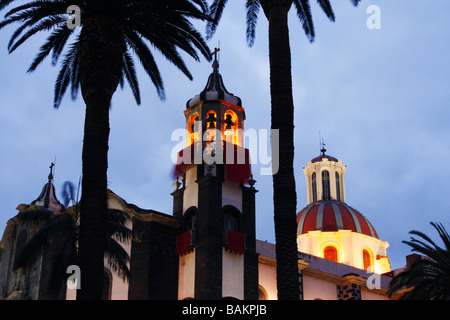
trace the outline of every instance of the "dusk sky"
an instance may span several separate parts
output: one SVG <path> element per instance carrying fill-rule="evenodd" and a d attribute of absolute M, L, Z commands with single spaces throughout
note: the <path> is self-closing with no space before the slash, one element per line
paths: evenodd
<path fill-rule="evenodd" d="M 348 0 L 332 1 L 337 22 L 331 24 L 315 1 L 311 0 L 316 36 L 315 43 L 309 44 L 293 9 L 290 18 L 293 88 L 295 111 L 295 165 L 298 212 L 306 205 L 306 185 L 302 168 L 320 153 L 319 133 L 326 143 L 327 153 L 341 160 L 348 167 L 345 176 L 347 204 L 361 212 L 374 226 L 381 240 L 391 244 L 387 251 L 393 269 L 403 267 L 411 248 L 401 242 L 409 239 L 411 230 L 419 230 L 437 239 L 437 232 L 428 224 L 432 221 L 442 222 L 450 232 L 450 125 L 450 61 L 450 0 L 363 0 L 357 8 Z M 33 37 L 11 54 L 7 53 L 7 44 L 17 25 L 0 30 L 0 205 L 0 228 L 2 234 L 7 221 L 17 214 L 16 207 L 22 203 L 29 204 L 37 198 L 47 180 L 50 163 L 56 161 L 54 182 L 59 200 L 62 184 L 68 180 L 77 184 L 80 177 L 85 105 L 80 93 L 74 102 L 68 94 L 58 110 L 53 109 L 53 89 L 59 66 L 53 68 L 49 58 L 32 74 L 25 73 L 48 33 Z M 183 54 L 195 80 L 189 80 L 155 51 L 165 85 L 166 101 L 160 101 L 150 80 L 139 65 L 138 72 L 143 103 L 137 107 L 128 85 L 114 93 L 110 118 L 110 136 L 108 180 L 110 189 L 128 202 L 143 208 L 172 214 L 172 195 L 173 188 L 171 152 L 180 141 L 171 141 L 171 132 L 185 126 L 184 112 L 187 101 L 202 91 L 212 70 L 211 64 L 203 59 L 198 63 Z M 245 1 L 233 0 L 228 3 L 216 34 L 208 43 L 212 50 L 220 44 L 220 71 L 228 91 L 241 98 L 246 114 L 245 129 L 270 129 L 270 108 L 267 22 L 262 10 L 259 17 L 255 45 L 250 49 L 245 42 Z M 259 175 L 259 165 L 254 165 L 253 171 L 258 191 L 256 196 L 257 238 L 274 243 L 272 177 Z M 366 11 L 370 5 L 378 5 L 381 16 L 381 29 L 369 29 L 366 24 L 371 14 Z M 198 24 L 200 31 L 204 32 L 204 24 Z"/>

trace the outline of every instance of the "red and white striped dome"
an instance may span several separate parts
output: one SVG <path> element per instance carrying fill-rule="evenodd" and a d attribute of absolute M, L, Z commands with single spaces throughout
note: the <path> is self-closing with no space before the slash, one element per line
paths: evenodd
<path fill-rule="evenodd" d="M 297 235 L 304 234 L 314 230 L 325 231 L 351 230 L 351 231 L 367 235 L 378 239 L 378 236 L 373 226 L 361 213 L 347 205 L 348 204 L 338 201 L 332 200 L 330 201 L 321 201 L 310 204 L 297 214 L 297 223 L 298 227 L 297 231 Z"/>

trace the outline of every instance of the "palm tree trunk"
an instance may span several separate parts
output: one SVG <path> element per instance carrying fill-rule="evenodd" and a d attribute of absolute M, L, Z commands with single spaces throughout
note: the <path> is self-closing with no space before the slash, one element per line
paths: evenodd
<path fill-rule="evenodd" d="M 83 166 L 82 191 L 80 211 L 79 257 L 81 275 L 81 287 L 77 295 L 78 300 L 100 300 L 102 297 L 104 265 L 104 253 L 106 240 L 105 227 L 107 204 L 107 180 L 109 125 L 109 110 L 112 96 L 118 85 L 120 74 L 120 67 L 121 51 L 113 41 L 114 33 L 114 24 L 101 18 L 97 18 L 90 21 L 85 21 L 80 37 L 80 79 L 81 89 L 86 106 L 86 110 L 82 159 Z"/>
<path fill-rule="evenodd" d="M 296 192 L 293 166 L 294 154 L 294 110 L 292 90 L 291 63 L 288 23 L 288 12 L 293 1 L 260 0 L 269 24 L 269 48 L 270 70 L 271 114 L 272 123 L 271 128 L 279 131 L 279 171 L 273 175 L 274 201 L 274 217 L 276 246 L 278 299 L 283 300 L 298 300 L 300 296 L 296 231 Z"/>
<path fill-rule="evenodd" d="M 97 103 L 86 102 L 86 110 L 84 139 L 82 157 L 83 168 L 82 193 L 80 211 L 80 224 L 79 257 L 81 273 L 81 290 L 78 292 L 77 299 L 86 300 L 100 299 L 102 294 L 105 239 L 105 223 L 107 200 L 106 201 L 107 189 L 107 157 L 109 130 L 109 106 L 104 103 Z"/>

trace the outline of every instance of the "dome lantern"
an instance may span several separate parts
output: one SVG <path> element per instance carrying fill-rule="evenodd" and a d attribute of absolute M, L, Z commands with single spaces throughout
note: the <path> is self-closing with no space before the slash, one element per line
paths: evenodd
<path fill-rule="evenodd" d="M 347 167 L 338 159 L 326 154 L 326 150 L 322 144 L 321 154 L 308 162 L 307 166 L 303 168 L 307 185 L 307 206 L 297 214 L 297 242 L 299 251 L 337 262 L 346 264 L 354 267 L 381 274 L 391 270 L 390 264 L 387 254 L 388 243 L 380 239 L 372 224 L 357 210 L 349 206 L 346 202 L 344 175 Z"/>
<path fill-rule="evenodd" d="M 326 154 L 326 149 L 322 147 L 321 152 L 322 154 L 312 159 L 303 169 L 307 184 L 307 204 L 309 205 L 318 201 L 329 200 L 335 200 L 346 203 L 345 182 L 344 178 L 346 169 L 347 168 L 341 161 L 334 157 Z"/>

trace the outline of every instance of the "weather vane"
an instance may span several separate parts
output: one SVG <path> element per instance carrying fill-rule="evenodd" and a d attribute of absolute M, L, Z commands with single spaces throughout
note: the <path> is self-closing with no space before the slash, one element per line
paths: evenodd
<path fill-rule="evenodd" d="M 319 138 L 320 150 L 322 153 L 324 155 L 326 151 L 325 146 L 327 145 L 324 143 L 324 139 L 322 138 L 321 137 L 321 133 L 319 130 Z"/>

